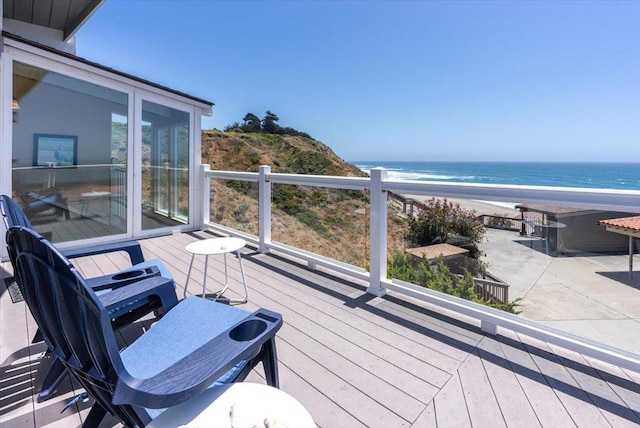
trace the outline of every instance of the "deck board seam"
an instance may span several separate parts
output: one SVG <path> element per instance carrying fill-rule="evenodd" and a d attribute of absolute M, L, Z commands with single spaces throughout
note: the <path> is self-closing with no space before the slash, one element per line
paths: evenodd
<path fill-rule="evenodd" d="M 329 401 L 362 424 L 362 425 L 367 426 L 367 424 L 342 405 L 334 400 L 329 396 L 312 384 L 307 381 L 304 377 L 298 375 L 296 371 L 291 367 L 282 361 L 278 362 L 287 368 L 287 369 L 296 375 L 300 379 L 319 394 L 325 397 Z"/>
<path fill-rule="evenodd" d="M 337 377 L 348 383 L 353 387 L 369 397 L 370 398 L 408 422 L 412 422 L 399 414 L 388 407 L 385 403 L 378 400 L 367 393 L 367 391 L 363 390 L 349 381 L 320 361 L 293 343 L 283 338 L 278 339 L 284 341 L 292 347 L 298 350 L 299 352 Z M 397 386 L 380 377 L 375 373 L 366 368 L 361 366 L 357 363 L 325 346 L 324 344 L 295 327 L 291 327 L 305 335 L 315 342 L 324 347 L 337 354 L 354 365 L 398 391 L 407 396 L 426 406 L 426 403 L 418 398 L 412 396 Z M 428 384 L 428 382 L 418 377 L 415 377 L 419 380 Z"/>
<path fill-rule="evenodd" d="M 320 323 L 309 317 L 304 313 L 299 310 L 283 305 L 296 314 L 306 319 L 320 328 L 336 335 L 344 340 L 351 341 L 350 338 L 329 329 Z M 377 355 L 375 356 L 415 377 L 435 387 L 440 388 L 440 386 L 432 383 L 427 380 L 420 378 L 413 373 L 399 366 L 394 362 Z M 380 340 L 368 333 L 355 328 L 345 323 L 346 326 L 375 340 Z M 448 372 L 432 364 L 416 358 L 416 359 L 424 364 L 426 364 L 443 373 L 448 374 Z M 262 297 L 272 301 L 277 304 L 283 304 L 278 301 L 257 290 L 253 293 L 259 293 Z M 331 318 L 342 323 L 342 320 L 325 313 L 317 308 L 313 308 Z M 367 353 L 371 354 L 372 352 L 358 344 L 352 344 Z M 415 358 L 414 356 L 394 347 L 397 351 L 408 355 Z M 313 307 L 302 302 L 302 304 L 312 309 Z M 390 344 L 380 341 L 386 345 Z M 269 286 L 273 290 L 277 290 Z"/>
<path fill-rule="evenodd" d="M 581 354 L 577 353 L 571 357 L 560 355 L 550 346 L 545 341 L 541 344 L 546 347 L 549 353 L 553 355 L 555 363 L 562 366 L 570 377 L 574 381 L 576 386 L 589 400 L 589 404 L 597 409 L 600 414 L 612 427 L 613 423 L 605 412 L 607 411 L 601 404 L 611 403 L 615 407 L 625 408 L 630 412 L 630 416 L 634 417 L 636 421 L 629 421 L 635 424 L 640 424 L 640 417 L 626 402 L 601 374 L 587 362 Z M 585 385 L 578 376 L 581 372 L 591 379 L 596 378 L 602 382 L 603 386 L 599 393 L 587 389 L 588 385 Z M 619 404 L 606 397 L 607 393 L 618 398 Z M 537 348 L 538 352 L 545 352 L 544 350 L 531 344 L 524 344 L 529 348 Z M 628 420 L 625 416 L 618 414 L 612 410 L 608 411 L 618 417 Z M 585 371 L 575 367 L 572 367 L 577 366 L 585 366 Z M 585 372 L 588 368 L 589 373 Z"/>
<path fill-rule="evenodd" d="M 490 387 L 494 398 L 501 415 L 502 419 L 506 426 L 508 426 L 507 420 L 503 410 L 499 403 L 495 388 L 488 371 L 487 370 L 485 359 L 482 357 L 481 353 L 482 349 L 478 347 L 483 341 L 492 340 L 485 336 L 484 338 L 479 341 L 478 346 L 475 351 L 476 354 L 480 360 L 485 376 Z"/>
<path fill-rule="evenodd" d="M 371 324 L 372 327 L 384 329 L 388 333 L 402 338 L 427 349 L 431 352 L 435 352 L 444 357 L 460 362 L 461 360 L 446 353 L 434 348 L 428 344 L 420 342 L 406 335 L 388 328 L 381 324 L 375 322 L 369 317 L 364 316 L 359 313 L 359 310 L 370 312 L 375 310 L 389 314 L 385 309 L 371 308 L 361 308 L 357 311 L 352 310 L 353 308 L 347 307 L 343 304 L 334 304 L 312 294 L 312 298 L 324 303 L 344 313 L 349 317 L 354 317 L 365 323 Z M 257 281 L 265 285 L 270 287 L 278 292 L 283 292 L 274 286 L 264 281 L 262 277 L 253 277 L 252 272 L 248 269 L 247 275 Z M 368 331 L 353 327 L 355 329 L 375 339 L 394 347 L 394 345 L 378 337 L 371 335 Z M 435 340 L 444 340 L 444 334 L 427 326 L 420 325 L 421 328 L 428 329 L 442 338 L 432 338 Z M 294 290 L 304 292 L 300 287 L 290 284 L 286 281 L 280 281 L 279 283 Z M 342 321 L 341 319 L 323 310 L 322 312 L 328 316 L 338 321 Z M 453 343 L 448 343 L 451 341 L 444 341 L 449 346 L 458 347 Z M 417 358 L 429 365 L 434 365 L 419 358 Z M 270 277 L 276 281 L 279 280 L 274 277 Z M 408 327 L 398 324 L 404 328 Z M 421 331 L 420 335 L 425 335 Z M 468 351 L 460 350 L 465 353 Z M 384 319 L 380 314 L 379 316 Z"/>
<path fill-rule="evenodd" d="M 559 392 L 557 388 L 553 386 L 549 376 L 545 373 L 536 360 L 535 355 L 531 349 L 536 347 L 526 344 L 522 339 L 520 333 L 515 333 L 519 340 L 520 345 L 527 354 L 540 375 L 544 378 L 546 385 L 550 388 L 568 416 L 577 428 L 580 426 L 573 415 L 571 411 L 567 408 L 567 404 L 559 394 Z M 562 366 L 566 371 L 566 367 L 558 360 L 554 352 L 548 352 L 556 357 L 555 364 Z M 589 397 L 592 406 L 596 407 L 594 404 Z"/>
<path fill-rule="evenodd" d="M 313 294 L 313 297 L 334 307 L 343 310 L 353 316 L 357 316 L 359 319 L 377 326 L 392 334 L 398 335 L 412 342 L 425 347 L 446 357 L 452 358 L 458 361 L 462 360 L 421 342 L 412 337 L 389 328 L 383 325 L 377 324 L 368 317 L 361 314 L 361 310 L 367 313 L 378 311 L 397 317 L 397 315 L 390 313 L 388 309 L 384 309 L 378 305 L 375 308 L 371 307 L 355 307 L 353 312 L 344 308 L 345 303 L 333 302 L 331 297 L 324 298 L 322 292 L 318 291 L 319 295 Z M 432 339 L 442 341 L 449 346 L 457 347 L 455 343 L 461 340 L 452 338 L 448 339 L 443 331 L 439 330 L 445 330 L 442 326 L 437 323 L 427 320 L 423 320 L 427 325 L 421 324 L 416 321 L 406 321 L 416 324 L 422 329 L 429 330 L 441 337 Z M 405 329 L 412 330 L 399 322 L 393 322 L 393 324 Z M 451 330 L 447 330 L 457 335 L 462 335 L 458 332 Z M 384 319 L 385 317 L 374 313 L 375 316 Z M 385 300 L 386 304 L 394 305 L 393 303 Z M 469 340 L 478 341 L 477 337 Z M 313 272 L 305 272 L 305 273 L 313 275 Z M 317 282 L 326 282 L 327 278 L 323 278 L 324 281 Z M 297 290 L 299 288 L 287 285 Z M 425 335 L 421 331 L 419 335 Z M 462 351 L 466 354 L 468 351 Z M 359 291 L 365 292 L 358 288 Z"/>
<path fill-rule="evenodd" d="M 513 369 L 511 362 L 506 356 L 502 348 L 503 344 L 496 338 L 492 338 L 496 343 L 496 352 L 500 352 L 495 357 L 502 359 L 509 367 L 504 369 L 509 371 L 521 392 L 533 415 L 538 422 L 538 426 L 542 427 L 543 423 L 540 419 L 531 400 L 531 399 L 527 393 L 525 388 L 521 381 L 520 377 Z M 495 395 L 497 398 L 491 377 L 488 377 Z M 483 366 L 487 372 L 485 360 L 481 355 Z M 501 411 L 506 420 L 503 409 L 499 402 L 498 403 Z M 479 352 L 490 352 L 479 347 Z"/>

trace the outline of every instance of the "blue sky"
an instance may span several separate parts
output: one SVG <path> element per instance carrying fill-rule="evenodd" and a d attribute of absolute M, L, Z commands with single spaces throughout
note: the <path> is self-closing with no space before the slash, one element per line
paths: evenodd
<path fill-rule="evenodd" d="M 222 128 L 252 112 L 262 117 L 267 109 L 279 115 L 281 125 L 303 130 L 326 144 L 346 160 L 640 161 L 640 1 L 412 1 L 316 2 L 310 1 L 256 2 L 107 0 L 77 34 L 77 55 L 214 102 L 214 117 L 203 117 L 203 129 Z"/>

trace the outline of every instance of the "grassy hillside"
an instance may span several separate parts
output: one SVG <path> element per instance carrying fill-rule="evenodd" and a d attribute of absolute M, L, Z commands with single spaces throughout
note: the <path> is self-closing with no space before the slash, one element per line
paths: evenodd
<path fill-rule="evenodd" d="M 367 192 L 332 189 L 323 189 L 284 185 L 274 185 L 272 191 L 273 216 L 272 221 L 272 240 L 294 246 L 361 266 L 366 266 L 368 259 L 368 223 L 369 205 Z M 339 158 L 329 147 L 313 139 L 299 136 L 207 130 L 202 132 L 202 163 L 209 163 L 212 169 L 257 172 L 260 165 L 271 165 L 272 172 L 362 177 L 367 175 L 356 167 Z M 258 234 L 257 217 L 257 184 L 226 180 L 213 180 L 212 185 L 211 217 L 213 221 L 253 234 Z M 402 248 L 405 224 L 395 216 L 396 220 L 390 222 L 390 248 Z"/>
<path fill-rule="evenodd" d="M 260 133 L 224 132 L 216 130 L 207 130 L 202 132 L 202 158 L 210 162 L 212 169 L 219 169 L 256 172 L 260 165 L 270 165 L 273 172 L 362 177 L 367 176 L 355 166 L 339 158 L 329 147 L 318 141 L 306 137 Z"/>

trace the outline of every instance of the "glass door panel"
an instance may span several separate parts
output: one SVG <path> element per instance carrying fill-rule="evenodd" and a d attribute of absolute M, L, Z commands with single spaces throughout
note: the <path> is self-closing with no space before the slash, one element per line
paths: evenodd
<path fill-rule="evenodd" d="M 128 94 L 38 67 L 15 61 L 13 65 L 12 196 L 22 207 L 37 231 L 54 242 L 72 241 L 127 233 L 127 196 L 128 126 Z"/>
<path fill-rule="evenodd" d="M 142 230 L 148 230 L 171 226 L 189 224 L 189 127 L 190 117 L 189 113 L 155 103 L 142 100 L 142 199 L 141 203 L 142 215 Z"/>

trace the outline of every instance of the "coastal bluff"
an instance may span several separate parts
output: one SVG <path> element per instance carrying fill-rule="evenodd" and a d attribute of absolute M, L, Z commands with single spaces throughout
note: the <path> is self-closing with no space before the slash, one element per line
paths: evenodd
<path fill-rule="evenodd" d="M 369 195 L 366 191 L 331 189 L 275 184 L 272 188 L 272 240 L 363 267 L 368 264 L 369 251 L 368 246 Z M 213 170 L 257 172 L 261 165 L 270 165 L 273 173 L 286 173 L 359 177 L 367 177 L 366 173 L 337 156 L 330 147 L 312 138 L 296 135 L 281 135 L 262 132 L 250 132 L 203 130 L 202 135 L 202 162 L 210 165 Z M 257 184 L 230 180 L 211 180 L 211 218 L 214 222 L 252 234 L 257 235 L 258 201 Z M 406 222 L 396 221 L 398 216 L 390 215 L 388 223 L 389 231 L 389 252 L 403 248 Z"/>
<path fill-rule="evenodd" d="M 330 147 L 316 140 L 302 136 L 282 135 L 258 132 L 242 132 L 211 130 L 203 130 L 202 135 L 202 157 L 203 163 L 209 163 L 212 169 L 251 172 L 257 172 L 260 165 L 271 165 L 272 172 L 283 173 L 364 177 L 368 176 L 356 166 L 345 161 L 335 154 Z"/>

